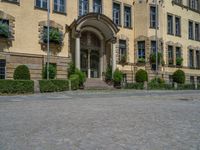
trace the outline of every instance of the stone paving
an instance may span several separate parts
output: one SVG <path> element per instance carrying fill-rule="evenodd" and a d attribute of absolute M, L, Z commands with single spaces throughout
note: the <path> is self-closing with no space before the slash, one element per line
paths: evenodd
<path fill-rule="evenodd" d="M 122 90 L 113 91 L 78 91 L 58 93 L 41 94 L 17 96 L 0 96 L 0 150 L 200 150 L 200 91 L 144 91 Z"/>

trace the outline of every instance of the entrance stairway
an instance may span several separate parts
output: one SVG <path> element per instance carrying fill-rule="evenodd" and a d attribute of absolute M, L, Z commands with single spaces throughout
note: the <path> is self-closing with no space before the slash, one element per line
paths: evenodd
<path fill-rule="evenodd" d="M 90 78 L 92 79 L 87 79 L 84 85 L 85 85 L 85 89 L 90 90 L 109 90 L 114 89 L 113 86 L 110 86 L 100 79 L 98 78 Z"/>

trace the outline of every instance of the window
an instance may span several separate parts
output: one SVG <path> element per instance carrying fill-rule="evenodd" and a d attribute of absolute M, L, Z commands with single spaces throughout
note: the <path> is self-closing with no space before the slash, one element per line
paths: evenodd
<path fill-rule="evenodd" d="M 121 15 L 120 4 L 116 3 L 113 3 L 113 21 L 115 24 L 120 26 L 121 24 Z"/>
<path fill-rule="evenodd" d="M 124 27 L 126 27 L 130 28 L 131 26 L 131 7 L 129 7 L 125 6 L 124 9 Z"/>
<path fill-rule="evenodd" d="M 13 3 L 19 3 L 20 0 L 4 0 L 5 1 Z M 2 1 L 3 1 L 3 0 L 2 0 Z"/>
<path fill-rule="evenodd" d="M 6 61 L 1 59 L 0 60 L 0 79 L 5 79 L 5 73 Z"/>
<path fill-rule="evenodd" d="M 93 12 L 98 13 L 102 13 L 102 4 L 101 0 L 93 0 Z"/>
<path fill-rule="evenodd" d="M 181 4 L 182 4 L 182 0 L 174 0 L 176 3 Z"/>
<path fill-rule="evenodd" d="M 194 57 L 193 50 L 189 50 L 189 67 L 194 67 Z"/>
<path fill-rule="evenodd" d="M 151 41 L 151 51 L 152 53 L 156 53 L 156 41 Z"/>
<path fill-rule="evenodd" d="M 55 12 L 59 12 L 64 13 L 65 11 L 65 0 L 54 0 L 54 10 Z"/>
<path fill-rule="evenodd" d="M 181 19 L 179 17 L 175 17 L 175 34 L 176 36 L 180 36 L 181 34 Z"/>
<path fill-rule="evenodd" d="M 200 76 L 198 76 L 197 79 L 197 84 L 200 84 Z"/>
<path fill-rule="evenodd" d="M 173 56 L 174 58 L 173 51 L 173 46 L 170 46 L 169 44 L 168 49 L 168 63 L 169 65 L 173 65 L 174 63 Z"/>
<path fill-rule="evenodd" d="M 176 47 L 176 58 L 181 58 L 181 48 L 180 47 Z"/>
<path fill-rule="evenodd" d="M 195 40 L 199 41 L 200 39 L 200 31 L 199 24 L 197 22 L 195 25 Z"/>
<path fill-rule="evenodd" d="M 155 6 L 151 6 L 150 9 L 150 27 L 152 28 L 156 28 L 156 7 Z"/>
<path fill-rule="evenodd" d="M 188 28 L 189 32 L 188 30 L 189 35 L 189 39 L 194 39 L 193 26 L 193 22 L 189 21 L 189 27 Z"/>
<path fill-rule="evenodd" d="M 89 6 L 88 0 L 79 0 L 79 16 L 81 16 L 85 15 L 89 12 L 89 8 L 88 10 Z"/>
<path fill-rule="evenodd" d="M 141 58 L 145 59 L 145 41 L 139 41 L 138 44 L 138 58 L 141 59 Z"/>
<path fill-rule="evenodd" d="M 190 84 L 195 84 L 194 76 L 190 76 Z"/>
<path fill-rule="evenodd" d="M 199 70 L 200 68 L 200 51 L 196 51 L 196 66 Z"/>
<path fill-rule="evenodd" d="M 36 7 L 40 8 L 47 9 L 47 0 L 36 0 Z"/>
<path fill-rule="evenodd" d="M 198 10 L 199 6 L 199 0 L 189 0 L 189 8 L 193 9 Z"/>
<path fill-rule="evenodd" d="M 173 16 L 172 15 L 168 15 L 167 17 L 168 29 L 168 34 L 173 34 Z"/>
<path fill-rule="evenodd" d="M 126 44 L 126 40 L 119 40 L 119 60 L 120 62 L 123 58 L 124 56 L 126 59 L 126 50 L 127 48 Z"/>

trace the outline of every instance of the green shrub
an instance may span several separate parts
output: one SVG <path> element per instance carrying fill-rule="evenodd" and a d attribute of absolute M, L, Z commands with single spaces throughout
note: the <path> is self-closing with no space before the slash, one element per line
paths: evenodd
<path fill-rule="evenodd" d="M 0 80 L 0 93 L 3 94 L 19 94 L 30 93 L 34 93 L 34 82 L 30 80 Z"/>
<path fill-rule="evenodd" d="M 144 89 L 144 84 L 142 83 L 127 83 L 126 87 L 124 88 L 127 89 L 135 89 L 140 90 Z"/>
<path fill-rule="evenodd" d="M 121 85 L 121 82 L 123 78 L 123 73 L 118 69 L 117 69 L 114 71 L 113 78 L 114 85 Z"/>
<path fill-rule="evenodd" d="M 74 64 L 75 63 L 70 62 L 72 63 L 69 63 L 68 74 L 68 78 L 73 74 L 75 74 L 75 70 L 76 68 Z"/>
<path fill-rule="evenodd" d="M 177 90 L 194 90 L 195 89 L 195 85 L 193 84 L 178 84 L 177 86 Z"/>
<path fill-rule="evenodd" d="M 122 55 L 119 63 L 123 65 L 127 62 L 127 57 L 124 53 L 124 55 Z"/>
<path fill-rule="evenodd" d="M 176 60 L 176 65 L 181 66 L 182 65 L 183 59 L 182 57 L 177 57 Z"/>
<path fill-rule="evenodd" d="M 65 91 L 69 90 L 69 84 L 68 80 L 40 80 L 39 83 L 40 87 L 40 91 L 41 93 L 50 92 L 58 92 Z"/>
<path fill-rule="evenodd" d="M 184 71 L 183 71 L 179 69 L 180 70 L 175 71 L 173 74 L 173 82 L 175 82 L 179 84 L 184 84 L 185 82 L 185 75 Z"/>
<path fill-rule="evenodd" d="M 30 80 L 30 73 L 29 68 L 25 65 L 21 65 L 19 66 L 15 69 L 13 78 L 16 80 Z"/>
<path fill-rule="evenodd" d="M 49 34 L 49 42 L 57 44 L 62 44 L 63 40 L 63 35 L 61 31 L 60 32 L 58 28 L 56 28 L 50 27 Z M 47 28 L 44 28 L 43 35 L 43 42 L 46 43 L 47 43 L 47 39 L 48 35 Z"/>
<path fill-rule="evenodd" d="M 200 84 L 198 84 L 197 87 L 198 90 L 200 90 Z"/>
<path fill-rule="evenodd" d="M 57 70 L 56 68 L 56 64 L 49 64 L 49 79 L 55 79 L 57 73 L 56 69 Z M 43 70 L 42 73 L 43 79 L 47 79 L 47 64 L 44 68 L 43 66 Z"/>
<path fill-rule="evenodd" d="M 75 70 L 75 75 L 76 73 L 79 77 L 79 86 L 83 86 L 84 82 L 86 81 L 86 77 L 85 73 L 84 73 L 78 69 Z"/>
<path fill-rule="evenodd" d="M 145 59 L 143 58 L 138 58 L 138 63 L 145 63 Z"/>
<path fill-rule="evenodd" d="M 148 74 L 145 70 L 141 69 L 137 71 L 135 77 L 135 81 L 141 83 L 145 83 L 143 82 L 148 81 Z"/>
<path fill-rule="evenodd" d="M 112 66 L 108 65 L 106 70 L 105 77 L 105 81 L 108 82 L 112 81 Z"/>
<path fill-rule="evenodd" d="M 150 62 L 153 64 L 157 63 L 156 62 L 156 53 L 152 53 L 150 56 Z M 158 55 L 158 64 L 160 64 L 161 63 L 162 55 L 159 51 L 157 57 Z"/>
<path fill-rule="evenodd" d="M 8 24 L 2 23 L 0 21 L 0 36 L 5 38 L 9 38 L 10 37 L 10 33 L 9 26 Z"/>
<path fill-rule="evenodd" d="M 71 89 L 74 90 L 80 89 L 79 88 L 79 75 L 75 74 L 74 74 L 70 76 L 71 85 Z"/>

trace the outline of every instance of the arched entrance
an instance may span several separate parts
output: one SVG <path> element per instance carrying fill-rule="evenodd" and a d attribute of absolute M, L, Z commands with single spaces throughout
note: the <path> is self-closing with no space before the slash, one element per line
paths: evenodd
<path fill-rule="evenodd" d="M 94 32 L 90 31 L 83 31 L 81 34 L 80 42 L 81 44 L 80 49 L 81 47 L 81 70 L 86 74 L 88 78 L 100 78 L 101 74 L 101 50 L 102 52 L 101 46 L 101 42 L 103 42 L 103 40 L 100 40 L 100 39 Z"/>
<path fill-rule="evenodd" d="M 111 19 L 106 16 L 102 14 L 94 13 L 90 13 L 86 15 L 81 17 L 77 20 L 76 20 L 69 26 L 70 34 L 71 41 L 70 46 L 72 50 L 72 56 L 73 56 L 76 67 L 86 73 L 87 77 L 90 78 L 102 78 L 102 76 L 103 72 L 106 71 L 107 64 L 112 65 L 113 71 L 115 70 L 116 66 L 116 49 L 115 51 L 116 45 L 115 46 L 116 40 L 116 35 L 119 30 L 115 24 L 113 23 Z"/>

